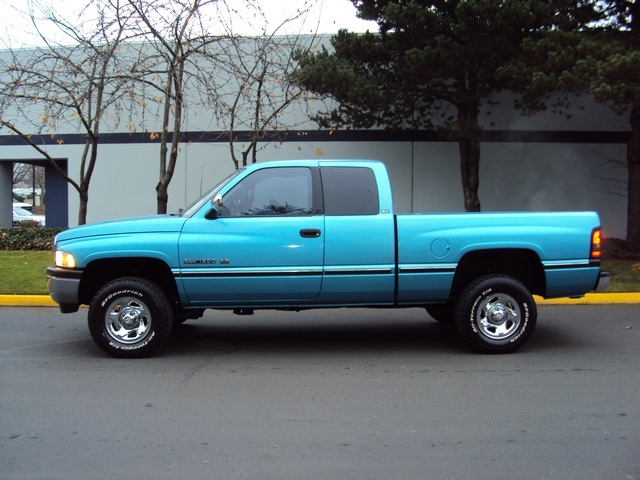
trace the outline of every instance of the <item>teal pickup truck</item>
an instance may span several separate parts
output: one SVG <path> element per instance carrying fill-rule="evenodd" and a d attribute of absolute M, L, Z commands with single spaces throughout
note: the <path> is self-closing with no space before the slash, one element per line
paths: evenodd
<path fill-rule="evenodd" d="M 530 337 L 536 324 L 536 307 L 532 294 L 547 297 L 577 297 L 606 288 L 610 276 L 600 270 L 600 225 L 596 212 L 516 213 L 394 214 L 390 182 L 384 165 L 378 161 L 333 160 L 261 162 L 235 172 L 180 214 L 110 221 L 70 229 L 59 234 L 55 241 L 55 265 L 48 268 L 49 291 L 63 313 L 76 312 L 81 304 L 89 305 L 88 322 L 91 335 L 99 347 L 115 357 L 141 357 L 153 353 L 166 342 L 175 323 L 202 316 L 205 309 L 227 309 L 244 316 L 258 309 L 295 310 L 338 307 L 423 307 L 436 320 L 454 324 L 463 341 L 478 352 L 508 353 L 522 346 Z"/>

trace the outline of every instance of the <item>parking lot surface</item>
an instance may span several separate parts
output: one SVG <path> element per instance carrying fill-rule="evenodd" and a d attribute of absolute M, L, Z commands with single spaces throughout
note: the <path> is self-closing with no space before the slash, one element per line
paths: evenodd
<path fill-rule="evenodd" d="M 300 312 L 256 312 L 255 316 L 239 317 L 227 312 L 208 311 L 204 318 L 181 325 L 157 357 L 138 360 L 116 360 L 105 355 L 93 344 L 86 327 L 86 310 L 63 316 L 54 308 L 0 308 L 0 478 L 5 479 L 385 479 L 640 479 L 640 305 L 604 305 L 600 306 L 541 306 L 536 332 L 528 344 L 515 354 L 494 356 L 469 353 L 460 344 L 454 332 L 430 319 L 424 310 L 333 310 Z"/>

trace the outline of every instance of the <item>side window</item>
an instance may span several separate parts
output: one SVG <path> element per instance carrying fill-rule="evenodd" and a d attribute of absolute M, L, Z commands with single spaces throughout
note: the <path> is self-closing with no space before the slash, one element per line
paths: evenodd
<path fill-rule="evenodd" d="M 379 195 L 374 172 L 369 168 L 326 167 L 321 170 L 324 201 L 325 215 L 375 215 L 379 213 Z"/>
<path fill-rule="evenodd" d="M 235 217 L 241 216 L 307 215 L 313 214 L 312 179 L 310 168 L 293 168 L 283 167 L 281 168 L 270 168 L 256 171 L 245 178 L 224 196 L 222 215 Z"/>

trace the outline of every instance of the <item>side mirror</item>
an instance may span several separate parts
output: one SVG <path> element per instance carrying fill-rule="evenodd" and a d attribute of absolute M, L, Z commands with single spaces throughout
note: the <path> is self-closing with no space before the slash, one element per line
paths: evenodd
<path fill-rule="evenodd" d="M 209 220 L 215 220 L 220 217 L 220 214 L 215 207 L 211 207 L 205 214 L 205 218 Z"/>
<path fill-rule="evenodd" d="M 217 194 L 212 201 L 210 209 L 205 213 L 205 218 L 209 220 L 214 220 L 220 217 L 220 209 L 223 205 L 222 200 L 222 195 Z"/>

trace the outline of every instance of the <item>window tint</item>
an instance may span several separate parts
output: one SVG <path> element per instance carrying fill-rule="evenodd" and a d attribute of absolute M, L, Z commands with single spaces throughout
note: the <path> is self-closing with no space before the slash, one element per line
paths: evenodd
<path fill-rule="evenodd" d="M 312 178 L 310 168 L 282 168 L 271 168 L 257 171 L 245 178 L 229 192 L 224 196 L 223 205 L 222 216 L 299 215 L 313 214 L 312 189 Z"/>
<path fill-rule="evenodd" d="M 324 199 L 325 215 L 374 215 L 379 213 L 379 201 L 377 183 L 373 172 L 370 168 L 328 167 L 321 170 Z"/>

